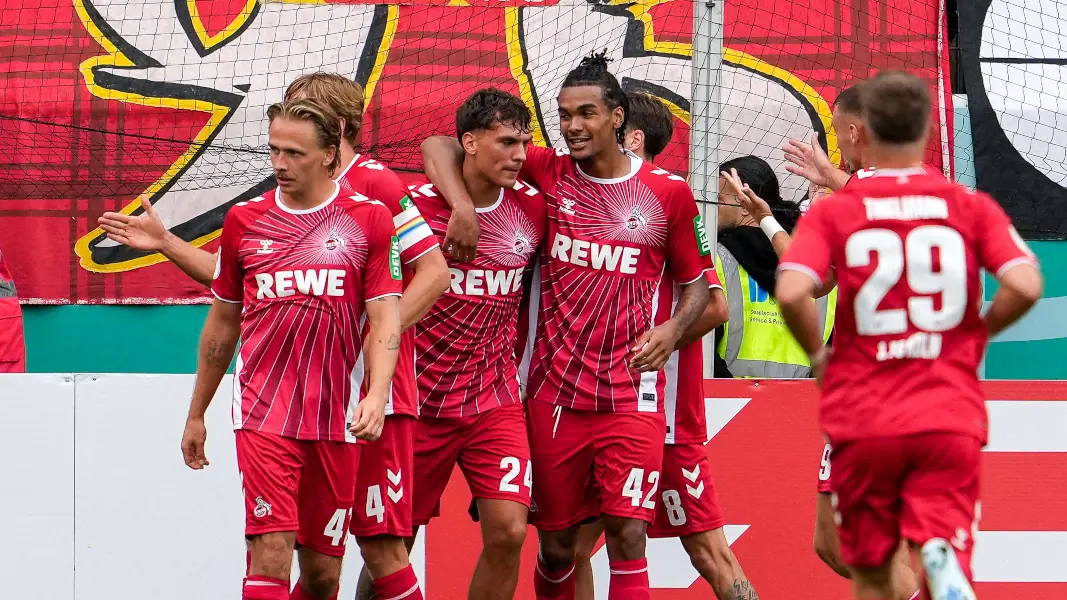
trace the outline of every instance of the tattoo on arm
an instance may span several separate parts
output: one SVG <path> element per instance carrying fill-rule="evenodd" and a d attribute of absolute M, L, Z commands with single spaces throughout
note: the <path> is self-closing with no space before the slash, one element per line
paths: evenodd
<path fill-rule="evenodd" d="M 733 583 L 733 592 L 735 600 L 759 600 L 759 596 L 748 580 L 735 580 Z"/>
<path fill-rule="evenodd" d="M 387 349 L 393 351 L 399 350 L 400 346 L 400 339 L 398 335 L 392 334 L 389 338 L 387 342 Z"/>
<path fill-rule="evenodd" d="M 227 348 L 226 344 L 221 344 L 213 337 L 208 341 L 205 356 L 205 360 L 209 366 L 220 368 L 227 368 L 232 358 L 232 350 L 228 353 L 226 352 Z"/>
<path fill-rule="evenodd" d="M 705 295 L 700 294 L 700 286 L 703 285 L 704 291 L 708 289 L 703 283 L 703 277 L 695 283 L 684 286 L 673 316 L 678 323 L 680 330 L 684 331 L 698 319 L 702 314 L 710 295 L 710 291 Z"/>

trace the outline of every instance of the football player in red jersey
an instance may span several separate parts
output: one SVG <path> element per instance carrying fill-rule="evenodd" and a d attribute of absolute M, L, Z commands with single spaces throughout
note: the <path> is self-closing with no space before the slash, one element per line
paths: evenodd
<path fill-rule="evenodd" d="M 526 536 L 532 472 L 515 352 L 520 342 L 520 318 L 530 318 L 520 311 L 525 273 L 531 269 L 547 227 L 545 199 L 537 189 L 517 179 L 530 138 L 531 113 L 521 99 L 492 87 L 476 92 L 457 110 L 457 135 L 464 148 L 463 181 L 473 201 L 482 235 L 473 261 L 450 260 L 451 287 L 416 328 L 420 417 L 416 426 L 414 524 L 418 528 L 440 514 L 440 499 L 457 463 L 469 484 L 480 519 L 483 547 L 467 594 L 471 600 L 512 599 L 517 585 L 521 552 Z M 411 186 L 412 196 L 435 234 L 444 235 L 451 212 L 440 192 L 427 180 L 418 180 Z"/>
<path fill-rule="evenodd" d="M 834 100 L 833 125 L 837 132 L 844 168 L 839 169 L 833 165 L 813 138 L 811 146 L 793 139 L 783 150 L 790 163 L 786 170 L 807 178 L 813 186 L 834 191 L 847 187 L 873 173 L 865 161 L 865 146 L 868 136 L 864 130 L 860 92 L 861 83 L 857 83 L 841 91 Z M 818 472 L 816 525 L 813 546 L 818 557 L 842 577 L 850 578 L 849 569 L 842 560 L 831 495 L 832 449 L 828 442 L 824 447 Z M 912 565 L 907 544 L 902 542 L 894 564 L 895 600 L 909 600 L 917 596 L 918 583 Z M 775 239 L 785 238 L 784 248 L 788 248 L 789 242 L 787 234 L 778 234 Z M 818 294 L 829 292 L 833 282 L 827 282 Z M 730 181 L 735 189 L 738 182 Z"/>
<path fill-rule="evenodd" d="M 985 194 L 973 192 L 923 168 L 922 159 L 929 130 L 931 96 L 925 83 L 907 73 L 883 72 L 860 88 L 868 160 L 879 167 L 869 176 L 814 204 L 798 225 L 796 235 L 779 268 L 778 299 L 784 319 L 809 355 L 823 390 L 820 409 L 821 428 L 834 449 L 832 489 L 843 559 L 851 570 L 856 599 L 894 599 L 892 560 L 902 538 L 921 556 L 924 595 L 935 600 L 975 598 L 969 582 L 979 495 L 980 452 L 988 437 L 988 419 L 976 372 L 988 339 L 1021 317 L 1042 295 L 1042 279 L 1034 258 L 1000 206 Z M 834 352 L 824 346 L 810 297 L 835 270 L 839 293 Z M 992 272 L 1001 284 L 985 316 L 981 316 L 980 268 Z"/>
<path fill-rule="evenodd" d="M 329 173 L 337 166 L 341 131 L 339 118 L 324 102 L 300 100 L 270 106 L 270 151 L 278 188 L 258 198 L 236 204 L 227 214 L 212 290 L 216 298 L 204 325 L 196 384 L 182 442 L 186 464 L 195 470 L 206 467 L 204 414 L 231 360 L 239 338 L 242 342 L 234 377 L 233 412 L 237 454 L 245 500 L 249 563 L 241 597 L 247 600 L 324 600 L 336 597 L 353 498 L 358 458 L 357 437 L 370 440 L 380 437 L 400 340 L 398 301 L 401 279 L 396 237 L 389 212 L 379 204 L 345 197 Z M 293 552 L 298 543 L 301 577 L 293 591 L 288 590 Z M 364 334 L 359 324 L 364 318 L 370 323 Z"/>
<path fill-rule="evenodd" d="M 710 295 L 705 274 L 711 267 L 710 250 L 692 192 L 683 179 L 651 165 L 621 147 L 627 114 L 627 99 L 602 54 L 588 57 L 565 78 L 558 99 L 562 134 L 570 151 L 529 147 L 523 173 L 546 197 L 550 225 L 541 256 L 537 334 L 527 385 L 528 428 L 533 465 L 533 521 L 539 531 L 540 552 L 535 571 L 535 593 L 539 599 L 575 598 L 575 553 L 579 525 L 599 515 L 604 520 L 611 573 L 609 596 L 613 600 L 648 598 L 649 586 L 645 548 L 646 527 L 654 518 L 666 428 L 663 406 L 666 379 L 662 371 L 683 333 L 703 314 Z M 462 151 L 454 139 L 437 137 L 423 143 L 427 173 L 453 205 L 472 206 L 460 173 Z M 673 316 L 662 323 L 656 293 L 665 271 L 682 286 Z"/>
<path fill-rule="evenodd" d="M 402 330 L 400 356 L 393 385 L 393 393 L 386 407 L 388 425 L 381 439 L 367 446 L 361 456 L 357 495 L 351 520 L 351 531 L 357 536 L 367 569 L 361 574 L 360 589 L 365 597 L 372 589 L 372 582 L 402 572 L 400 586 L 413 578 L 403 540 L 412 534 L 411 518 L 413 443 L 412 438 L 417 409 L 414 369 L 414 324 L 423 317 L 448 285 L 448 268 L 434 236 L 407 194 L 407 188 L 388 167 L 355 151 L 362 123 L 364 96 L 359 85 L 342 75 L 316 72 L 296 78 L 286 90 L 286 100 L 308 97 L 324 100 L 342 120 L 343 131 L 338 163 L 332 175 L 341 185 L 343 194 L 375 200 L 390 210 L 398 238 L 404 285 L 400 306 Z M 115 240 L 141 250 L 161 252 L 192 278 L 209 286 L 216 258 L 169 233 L 145 198 L 145 212 L 137 217 L 113 212 L 105 213 L 100 220 L 101 227 Z M 394 586 L 392 578 L 381 585 Z"/>
<path fill-rule="evenodd" d="M 665 367 L 667 378 L 666 409 L 668 425 L 656 519 L 648 530 L 648 537 L 679 537 L 694 567 L 709 584 L 719 600 L 757 599 L 758 595 L 730 549 L 722 528 L 725 523 L 704 445 L 707 440 L 703 387 L 703 356 L 701 338 L 728 319 L 728 306 L 715 271 L 707 271 L 712 296 L 703 316 L 686 331 Z M 627 121 L 625 147 L 650 163 L 667 147 L 673 132 L 673 116 L 662 102 L 645 93 L 628 93 L 630 112 Z M 579 533 L 576 576 L 578 600 L 594 600 L 593 574 L 590 559 L 596 543 L 604 531 L 602 520 L 582 526 Z M 660 287 L 660 301 L 669 306 L 678 290 L 675 282 L 666 277 Z M 670 309 L 665 307 L 661 314 L 670 314 Z"/>

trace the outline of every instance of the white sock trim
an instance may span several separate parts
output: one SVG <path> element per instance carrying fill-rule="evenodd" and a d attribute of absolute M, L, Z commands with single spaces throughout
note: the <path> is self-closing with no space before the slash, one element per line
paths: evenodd
<path fill-rule="evenodd" d="M 541 561 L 537 561 L 535 568 L 539 575 L 549 582 L 555 584 L 559 584 L 566 580 L 574 574 L 576 566 L 572 566 L 571 568 L 564 576 L 557 580 L 549 577 L 545 574 L 544 570 L 541 569 Z"/>
<path fill-rule="evenodd" d="M 386 600 L 399 600 L 407 597 L 411 595 L 417 591 L 420 585 L 416 582 L 412 587 L 403 593 L 397 596 L 391 598 L 383 599 Z"/>
<path fill-rule="evenodd" d="M 625 570 L 627 571 L 610 569 L 610 575 L 630 575 L 642 573 L 648 571 L 647 567 L 636 570 Z"/>

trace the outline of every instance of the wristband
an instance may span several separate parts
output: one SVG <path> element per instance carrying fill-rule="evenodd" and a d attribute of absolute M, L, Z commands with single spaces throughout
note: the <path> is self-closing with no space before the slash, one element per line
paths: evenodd
<path fill-rule="evenodd" d="M 784 228 L 780 225 L 774 217 L 769 215 L 760 220 L 759 226 L 769 240 L 772 240 L 775 234 L 781 232 L 785 232 Z"/>

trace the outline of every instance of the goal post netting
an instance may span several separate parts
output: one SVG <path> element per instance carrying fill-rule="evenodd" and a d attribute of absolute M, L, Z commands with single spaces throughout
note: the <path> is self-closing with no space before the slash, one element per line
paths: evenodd
<path fill-rule="evenodd" d="M 839 90 L 883 68 L 908 69 L 930 82 L 937 105 L 927 160 L 933 165 L 950 168 L 955 134 L 950 91 L 946 5 L 942 0 L 727 0 L 594 0 L 433 0 L 400 4 L 343 1 L 249 0 L 0 0 L 5 6 L 0 60 L 4 66 L 0 192 L 0 235 L 7 253 L 30 265 L 48 260 L 58 265 L 52 272 L 20 267 L 24 298 L 54 302 L 179 301 L 202 296 L 202 291 L 162 280 L 175 272 L 158 254 L 144 253 L 107 241 L 94 222 L 105 209 L 139 213 L 138 195 L 149 195 L 169 229 L 181 238 L 212 249 L 227 208 L 271 187 L 265 110 L 297 75 L 320 70 L 343 73 L 363 85 L 368 98 L 360 150 L 405 173 L 421 170 L 420 143 L 431 134 L 455 135 L 454 111 L 472 91 L 491 84 L 521 96 L 535 114 L 535 141 L 547 145 L 561 144 L 555 98 L 565 74 L 586 54 L 607 49 L 612 69 L 627 90 L 647 91 L 666 104 L 675 116 L 675 137 L 657 162 L 680 175 L 690 171 L 690 127 L 715 127 L 717 143 L 707 162 L 753 153 L 767 160 L 778 173 L 784 198 L 801 201 L 809 192 L 805 181 L 786 172 L 781 148 L 789 138 L 810 139 L 812 132 L 837 161 L 837 135 L 830 122 L 830 107 Z M 714 70 L 716 106 L 692 115 L 694 30 L 714 33 L 713 56 L 699 57 L 702 68 Z M 720 3 L 724 26 L 697 17 L 699 6 Z M 696 190 L 699 199 L 715 201 L 714 188 Z"/>

